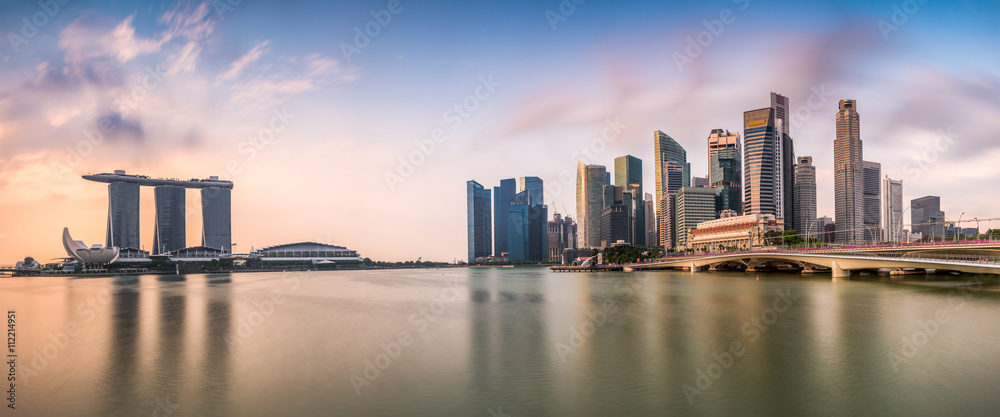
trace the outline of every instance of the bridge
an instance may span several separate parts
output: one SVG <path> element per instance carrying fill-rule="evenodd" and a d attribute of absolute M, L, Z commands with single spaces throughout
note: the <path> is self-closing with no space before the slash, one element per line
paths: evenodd
<path fill-rule="evenodd" d="M 694 272 L 707 268 L 711 270 L 744 269 L 749 272 L 779 268 L 785 266 L 800 269 L 805 273 L 829 270 L 834 278 L 845 278 L 850 276 L 852 271 L 892 269 L 894 273 L 923 270 L 950 271 L 968 273 L 1000 274 L 1000 243 L 990 243 L 935 245 L 870 247 L 858 248 L 812 250 L 779 250 L 709 254 L 668 257 L 651 262 L 626 265 L 624 269 L 630 271 L 664 269 L 684 269 Z"/>

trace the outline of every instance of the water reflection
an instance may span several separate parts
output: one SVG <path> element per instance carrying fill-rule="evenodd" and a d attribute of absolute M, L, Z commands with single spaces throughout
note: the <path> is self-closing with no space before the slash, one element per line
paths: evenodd
<path fill-rule="evenodd" d="M 107 409 L 104 415 L 113 415 L 119 410 L 136 410 L 138 398 L 138 386 L 140 374 L 137 370 L 140 363 L 138 355 L 139 319 L 139 306 L 138 277 L 122 277 L 111 283 L 111 331 L 109 343 L 110 349 L 108 361 L 108 370 L 105 374 L 105 382 L 108 387 L 104 392 Z"/>

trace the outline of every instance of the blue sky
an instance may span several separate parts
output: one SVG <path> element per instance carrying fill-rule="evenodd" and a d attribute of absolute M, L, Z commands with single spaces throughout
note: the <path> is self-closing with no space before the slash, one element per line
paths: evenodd
<path fill-rule="evenodd" d="M 346 245 L 370 257 L 388 260 L 463 258 L 465 251 L 465 181 L 473 178 L 488 187 L 507 177 L 540 176 L 546 183 L 550 210 L 575 214 L 573 181 L 561 180 L 609 122 L 617 120 L 622 131 L 585 162 L 611 166 L 615 157 L 630 153 L 644 160 L 646 189 L 652 192 L 652 131 L 662 129 L 686 147 L 694 176 L 707 174 L 706 137 L 713 127 L 740 131 L 743 111 L 768 106 L 770 91 L 787 95 L 800 117 L 792 129 L 796 155 L 812 155 L 818 168 L 819 214 L 833 215 L 832 171 L 833 120 L 839 98 L 858 99 L 866 159 L 883 163 L 883 174 L 904 181 L 904 200 L 938 194 L 949 217 L 1000 217 L 992 186 L 1000 176 L 1000 93 L 999 2 L 821 2 L 709 1 L 705 2 L 513 1 L 454 2 L 407 0 L 361 51 L 346 58 L 342 44 L 354 44 L 355 27 L 365 28 L 390 2 L 242 2 L 231 10 L 218 10 L 211 3 L 67 1 L 50 18 L 37 2 L 0 2 L 0 73 L 0 195 L 18 197 L 0 201 L 0 263 L 31 255 L 41 258 L 61 256 L 58 240 L 63 226 L 88 243 L 103 241 L 107 193 L 101 185 L 80 180 L 78 175 L 119 169 L 156 176 L 187 178 L 220 175 L 234 180 L 234 236 L 238 249 L 307 240 Z M 707 27 L 723 30 L 680 68 L 675 61 Z M 144 191 L 142 240 L 148 245 L 152 238 L 152 193 Z M 878 25 L 904 6 L 914 12 L 885 37 Z M 188 245 L 195 245 L 201 222 L 196 204 L 188 208 Z M 45 21 L 25 43 L 11 42 L 12 36 L 24 35 L 23 19 Z M 115 130 L 96 143 L 91 139 L 101 120 L 112 120 Z M 400 161 L 418 152 L 422 158 L 409 175 L 401 175 Z M 476 105 L 456 128 L 454 105 Z M 552 25 L 550 18 L 567 3 L 576 7 Z M 448 137 L 426 151 L 436 128 Z M 143 84 L 158 65 L 162 71 L 160 82 Z M 721 25 L 710 23 L 728 12 L 736 19 Z M 275 125 L 275 114 L 289 114 Z"/>

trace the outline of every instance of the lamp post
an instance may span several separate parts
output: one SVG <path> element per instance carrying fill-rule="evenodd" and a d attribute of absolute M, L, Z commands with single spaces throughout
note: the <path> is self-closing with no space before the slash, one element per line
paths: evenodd
<path fill-rule="evenodd" d="M 962 212 L 957 223 L 958 232 L 957 233 L 956 239 L 960 239 L 962 235 L 962 226 L 961 228 L 962 217 L 964 216 L 964 212 Z"/>

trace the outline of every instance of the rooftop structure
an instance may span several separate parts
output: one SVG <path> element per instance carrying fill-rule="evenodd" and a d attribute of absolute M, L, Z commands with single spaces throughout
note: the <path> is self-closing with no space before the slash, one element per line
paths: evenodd
<path fill-rule="evenodd" d="M 143 175 L 134 175 L 126 174 L 124 170 L 115 170 L 114 173 L 106 173 L 85 175 L 81 178 L 91 181 L 105 183 L 113 183 L 120 182 L 137 184 L 141 186 L 161 186 L 166 185 L 179 186 L 187 188 L 208 188 L 212 187 L 233 189 L 233 182 L 229 181 L 221 180 L 216 176 L 212 176 L 207 179 L 198 179 L 182 180 L 174 178 L 153 178 Z"/>

